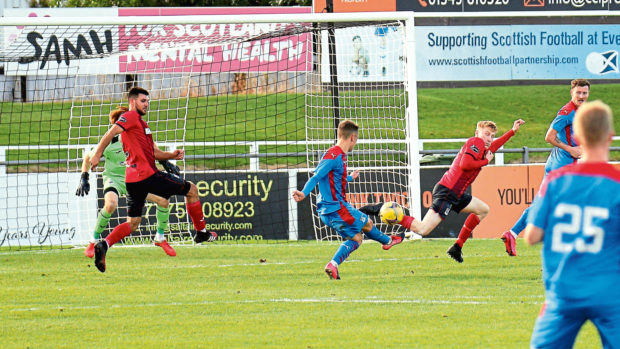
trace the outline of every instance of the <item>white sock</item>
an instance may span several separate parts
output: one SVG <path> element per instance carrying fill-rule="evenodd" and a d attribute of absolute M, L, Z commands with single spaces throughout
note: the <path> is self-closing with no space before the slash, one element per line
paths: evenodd
<path fill-rule="evenodd" d="M 511 230 L 510 229 L 510 233 L 514 236 L 513 237 L 516 239 L 518 235 L 514 232 Z"/>
<path fill-rule="evenodd" d="M 160 242 L 164 240 L 165 240 L 165 238 L 164 234 L 158 233 L 156 233 L 155 240 L 159 242 Z"/>
<path fill-rule="evenodd" d="M 338 265 L 336 261 L 332 260 L 330 262 L 334 267 L 338 267 Z"/>

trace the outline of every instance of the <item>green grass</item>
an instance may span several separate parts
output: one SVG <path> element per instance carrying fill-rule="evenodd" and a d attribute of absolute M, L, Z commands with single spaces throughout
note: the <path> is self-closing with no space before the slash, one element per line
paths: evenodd
<path fill-rule="evenodd" d="M 570 98 L 567 86 L 561 85 L 519 86 L 429 89 L 418 89 L 419 138 L 468 138 L 473 135 L 476 122 L 480 120 L 494 120 L 499 126 L 499 134 L 508 130 L 516 118 L 524 118 L 526 122 L 519 134 L 507 144 L 505 148 L 538 147 L 551 147 L 544 140 L 545 133 L 557 112 Z M 280 141 L 303 140 L 306 136 L 306 112 L 314 116 L 324 113 L 322 108 L 305 109 L 305 95 L 280 93 L 269 95 L 228 95 L 189 99 L 185 136 L 186 142 L 217 141 Z M 6 103 L 0 103 L 0 145 L 68 144 L 71 103 Z M 405 134 L 397 131 L 401 126 L 403 111 L 398 107 L 405 96 L 389 97 L 390 91 L 342 92 L 341 107 L 358 107 L 352 113 L 371 117 L 361 124 L 360 138 L 377 137 L 403 139 Z M 91 128 L 79 142 L 74 140 L 78 135 L 76 130 L 71 132 L 72 144 L 95 144 L 108 125 L 105 118 L 88 116 L 102 114 L 101 107 L 76 106 L 73 111 L 84 116 L 73 121 L 72 127 Z M 152 102 L 149 118 L 159 128 L 167 127 L 177 129 L 182 126 L 169 120 L 179 117 L 177 100 Z M 616 96 L 620 84 L 593 85 L 590 100 L 602 99 L 616 111 L 620 110 L 620 101 Z M 7 160 L 30 160 L 63 159 L 67 157 L 67 151 L 14 151 L 8 153 Z M 208 168 L 238 168 L 247 167 L 249 160 L 237 158 L 188 161 L 189 166 Z M 333 122 L 325 117 L 310 119 L 315 137 L 331 137 Z M 270 157 L 261 159 L 261 163 L 268 165 L 290 166 L 305 164 L 305 158 Z M 247 154 L 248 147 L 231 148 L 211 147 L 203 150 L 206 154 L 219 154 L 223 151 L 232 151 L 238 154 Z M 174 130 L 156 134 L 156 140 L 181 139 L 181 132 Z M 311 96 L 309 100 L 327 107 L 331 104 L 330 96 Z M 458 149 L 460 144 L 427 144 L 425 149 Z M 506 161 L 520 162 L 522 154 L 506 154 Z M 531 160 L 544 162 L 547 154 L 531 154 Z M 273 149 L 278 152 L 300 151 L 292 145 L 284 149 Z M 615 128 L 620 131 L 620 117 L 615 117 Z M 620 155 L 616 152 L 611 158 L 620 161 Z M 343 118 L 348 116 L 345 108 Z M 89 125 L 103 125 L 95 128 Z"/>
<path fill-rule="evenodd" d="M 430 240 L 409 242 L 385 252 L 375 243 L 363 244 L 340 269 L 343 280 L 331 282 L 321 270 L 337 248 L 338 244 L 313 242 L 282 245 L 256 245 L 178 246 L 176 258 L 167 257 L 159 248 L 113 248 L 108 253 L 106 274 L 99 273 L 79 249 L 32 252 L 0 252 L 0 336 L 4 348 L 273 348 L 526 348 L 543 299 L 540 265 L 540 248 L 529 248 L 518 242 L 519 257 L 508 257 L 500 240 L 473 240 L 464 247 L 464 264 L 457 264 L 444 254 L 452 240 Z M 579 335 L 576 348 L 601 348 L 594 326 L 588 324 Z"/>

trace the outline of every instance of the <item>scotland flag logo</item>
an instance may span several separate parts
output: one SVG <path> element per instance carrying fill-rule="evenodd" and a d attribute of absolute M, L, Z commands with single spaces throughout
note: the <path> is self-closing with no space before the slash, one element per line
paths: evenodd
<path fill-rule="evenodd" d="M 596 52 L 592 52 L 587 56 L 586 61 L 586 66 L 589 72 L 593 74 L 600 75 L 611 73 L 619 73 L 618 60 L 618 52 L 614 50 L 601 53 Z"/>

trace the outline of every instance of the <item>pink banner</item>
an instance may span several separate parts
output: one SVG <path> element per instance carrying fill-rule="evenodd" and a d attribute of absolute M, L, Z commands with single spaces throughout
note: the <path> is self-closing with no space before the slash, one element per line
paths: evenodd
<path fill-rule="evenodd" d="M 308 57 L 309 33 L 252 40 L 270 32 L 287 30 L 299 24 L 253 24 L 222 24 L 143 26 L 120 26 L 119 31 L 119 51 L 124 52 L 135 52 L 119 57 L 120 73 L 135 72 L 153 73 L 160 72 L 215 72 L 238 71 L 272 72 L 279 71 L 307 71 L 312 67 Z M 265 7 L 261 8 L 129 8 L 119 9 L 119 16 L 164 15 L 193 15 L 234 14 L 243 15 L 261 13 L 308 13 L 312 9 L 306 8 Z M 145 54 L 147 48 L 151 53 Z"/>

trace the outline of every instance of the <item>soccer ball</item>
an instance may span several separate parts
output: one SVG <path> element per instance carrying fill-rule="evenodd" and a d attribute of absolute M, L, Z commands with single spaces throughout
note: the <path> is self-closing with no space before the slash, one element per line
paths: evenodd
<path fill-rule="evenodd" d="M 398 223 L 402 220 L 404 216 L 404 212 L 401 206 L 395 202 L 385 202 L 380 210 L 379 215 L 382 222 L 386 224 L 391 225 Z"/>

